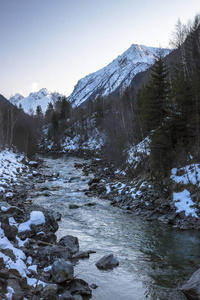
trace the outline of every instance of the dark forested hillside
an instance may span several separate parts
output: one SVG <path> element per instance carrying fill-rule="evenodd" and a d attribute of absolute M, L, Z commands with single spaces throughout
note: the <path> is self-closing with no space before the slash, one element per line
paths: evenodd
<path fill-rule="evenodd" d="M 13 105 L 0 94 L 0 148 L 9 147 L 16 147 L 19 151 L 23 152 L 30 157 L 36 153 L 37 147 L 37 142 L 36 138 L 37 132 L 37 128 L 35 120 L 31 117 L 29 115 L 25 114 L 23 110 L 19 109 Z"/>

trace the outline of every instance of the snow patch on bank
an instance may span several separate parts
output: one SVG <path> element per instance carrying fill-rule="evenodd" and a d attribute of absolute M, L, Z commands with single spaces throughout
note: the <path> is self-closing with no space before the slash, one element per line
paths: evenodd
<path fill-rule="evenodd" d="M 188 190 L 184 189 L 182 192 L 176 193 L 174 191 L 173 195 L 173 199 L 175 203 L 177 213 L 178 212 L 184 211 L 186 216 L 188 216 L 190 215 L 194 217 L 198 218 L 198 217 L 196 213 L 196 209 L 192 206 L 194 206 L 194 202 L 192 200 L 190 196 L 190 194 Z"/>
<path fill-rule="evenodd" d="M 10 187 L 12 184 L 17 183 L 17 178 L 20 176 L 24 176 L 23 173 L 27 173 L 29 169 L 28 166 L 24 165 L 22 162 L 24 158 L 24 155 L 15 153 L 11 150 L 5 149 L 7 150 L 0 150 L 0 191 L 1 193 L 5 193 L 6 188 Z M 8 198 L 13 196 L 11 192 L 8 192 L 6 195 Z"/>
<path fill-rule="evenodd" d="M 126 163 L 130 165 L 135 164 L 135 169 L 137 166 L 141 161 L 143 156 L 149 156 L 150 154 L 150 145 L 149 147 L 150 142 L 150 138 L 149 136 L 136 145 L 132 146 L 127 152 L 127 159 Z"/>
<path fill-rule="evenodd" d="M 171 179 L 177 183 L 185 184 L 186 185 L 190 184 L 197 185 L 200 187 L 200 164 L 191 164 L 184 167 L 178 168 L 173 168 L 171 172 Z"/>
<path fill-rule="evenodd" d="M 187 188 L 187 187 L 184 186 L 192 185 L 198 187 L 200 187 L 200 165 L 198 164 L 191 164 L 183 167 L 177 168 L 173 168 L 171 171 L 171 175 L 170 177 L 175 183 L 183 185 L 183 190 L 180 192 L 174 192 L 173 195 L 173 200 L 174 200 L 177 211 L 178 212 L 184 211 L 186 216 L 190 215 L 194 217 L 198 218 L 197 211 L 197 209 L 193 207 L 195 203 L 192 201 L 190 193 Z"/>
<path fill-rule="evenodd" d="M 30 215 L 30 219 L 26 222 L 20 224 L 18 228 L 18 231 L 19 233 L 27 230 L 31 230 L 30 227 L 32 225 L 40 225 L 45 223 L 45 217 L 43 213 L 44 212 L 36 211 L 32 211 Z"/>

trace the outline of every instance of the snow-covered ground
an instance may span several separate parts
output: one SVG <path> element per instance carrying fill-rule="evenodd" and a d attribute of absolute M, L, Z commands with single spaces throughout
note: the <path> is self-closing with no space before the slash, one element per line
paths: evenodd
<path fill-rule="evenodd" d="M 148 135 L 146 138 L 139 143 L 131 147 L 130 148 L 127 152 L 127 164 L 129 165 L 133 164 L 135 169 L 139 163 L 146 157 L 150 155 L 150 148 L 149 143 L 150 145 L 150 139 Z"/>
<path fill-rule="evenodd" d="M 198 164 L 191 164 L 184 167 L 178 168 L 173 168 L 171 172 L 171 179 L 176 183 L 182 186 L 182 191 L 180 192 L 174 192 L 173 195 L 173 199 L 175 203 L 176 209 L 177 207 L 177 212 L 184 211 L 186 216 L 191 215 L 197 218 L 198 218 L 197 213 L 196 214 L 197 209 L 193 206 L 196 204 L 192 201 L 190 192 L 187 188 L 188 185 L 192 185 L 198 187 L 200 187 L 200 165 Z"/>
<path fill-rule="evenodd" d="M 7 150 L 0 150 L 0 194 L 1 198 L 0 203 L 0 215 L 6 215 L 8 212 L 8 217 L 11 212 L 19 210 L 17 207 L 8 204 L 8 198 L 11 199 L 13 198 L 12 187 L 14 185 L 18 185 L 19 180 L 23 178 L 25 181 L 32 172 L 27 164 L 31 164 L 24 156 L 23 154 L 18 154 L 11 150 L 5 149 Z M 29 278 L 31 274 L 31 269 L 37 274 L 37 269 L 35 265 L 32 265 L 32 259 L 30 256 L 26 258 L 26 254 L 20 249 L 29 239 L 25 239 L 23 242 L 17 235 L 16 237 L 17 243 L 13 244 L 6 236 L 2 224 L 3 220 L 0 224 L 0 258 L 4 258 L 3 259 L 5 266 L 9 269 L 16 269 L 22 277 L 26 277 L 29 285 L 38 284 L 38 279 L 33 278 Z M 18 233 L 31 230 L 30 226 L 33 224 L 36 225 L 45 224 L 45 217 L 42 211 L 31 211 L 29 220 L 23 223 L 17 223 L 14 217 L 9 217 L 8 220 L 10 226 L 15 226 Z M 8 299 L 13 299 L 14 290 L 8 286 L 6 295 Z M 9 250 L 14 254 L 11 257 L 4 252 Z M 44 285 L 46 283 L 39 282 Z M 26 164 L 23 163 L 25 160 Z"/>
<path fill-rule="evenodd" d="M 102 146 L 106 143 L 106 138 L 105 134 L 101 132 L 96 128 L 94 124 L 94 120 L 90 119 L 89 119 L 85 121 L 86 125 L 87 127 L 88 125 L 87 137 L 82 136 L 78 133 L 79 134 L 73 134 L 73 135 L 68 131 L 73 131 L 73 129 L 66 130 L 65 137 L 62 141 L 61 145 L 61 149 L 58 150 L 62 153 L 71 152 L 75 152 L 79 150 L 98 151 L 101 150 Z M 45 144 L 45 148 L 49 151 L 55 151 L 54 146 L 54 142 L 48 138 L 48 127 L 44 127 L 46 128 L 43 128 L 43 135 L 42 148 Z"/>
<path fill-rule="evenodd" d="M 0 150 L 0 193 L 3 193 L 13 185 L 11 184 L 17 183 L 18 178 L 22 176 L 22 177 L 26 177 L 29 170 L 28 166 L 22 163 L 23 159 L 24 159 L 24 155 L 15 153 L 11 150 L 5 149 L 7 150 Z M 7 197 L 11 197 L 11 191 L 6 194 Z"/>

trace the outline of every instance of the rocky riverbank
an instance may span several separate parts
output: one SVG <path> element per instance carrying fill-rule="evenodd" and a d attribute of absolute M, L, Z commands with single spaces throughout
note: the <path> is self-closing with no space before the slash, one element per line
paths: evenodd
<path fill-rule="evenodd" d="M 40 206 L 32 204 L 31 200 L 28 196 L 30 191 L 34 191 L 34 180 L 54 180 L 55 174 L 49 175 L 46 178 L 37 171 L 38 162 L 28 162 L 28 160 L 18 161 L 15 155 L 11 160 L 8 154 L 5 159 L 7 160 L 7 166 L 3 168 L 1 184 L 5 186 L 1 190 L 0 212 L 0 299 L 11 299 L 20 300 L 31 299 L 35 300 L 40 299 L 69 299 L 78 300 L 91 298 L 92 290 L 84 280 L 74 277 L 74 267 L 78 260 L 89 256 L 91 251 L 79 251 L 79 243 L 77 238 L 69 235 L 62 238 L 57 243 L 55 233 L 58 229 L 58 225 L 57 221 L 61 218 L 61 214 L 56 214 L 52 211 L 47 210 Z M 8 173 L 5 177 L 8 168 L 8 165 L 12 165 L 15 181 Z"/>
<path fill-rule="evenodd" d="M 10 300 L 11 299 L 17 300 L 58 299 L 69 299 L 73 300 L 90 299 L 92 296 L 92 289 L 96 289 L 97 285 L 94 283 L 89 286 L 86 282 L 74 275 L 74 268 L 80 259 L 87 259 L 94 250 L 82 251 L 79 248 L 79 242 L 77 237 L 70 235 L 64 236 L 58 241 L 55 233 L 58 229 L 58 222 L 61 218 L 61 214 L 44 208 L 44 207 L 34 204 L 34 196 L 41 195 L 48 197 L 51 193 L 46 189 L 35 190 L 35 185 L 50 181 L 55 181 L 59 178 L 59 174 L 51 174 L 46 165 L 47 170 L 46 174 L 40 172 L 40 166 L 42 166 L 42 160 L 34 161 L 29 161 L 24 157 L 6 151 L 2 161 L 1 178 L 0 185 L 1 189 L 0 210 L 0 299 Z M 119 266 L 119 262 L 110 253 L 96 262 L 96 267 L 100 269 L 107 269 Z M 80 167 L 80 164 L 75 164 L 76 169 Z"/>
<path fill-rule="evenodd" d="M 197 201 L 191 209 L 188 204 L 187 210 L 188 208 L 192 212 L 188 214 L 186 210 L 177 209 L 177 204 L 173 198 L 173 190 L 180 190 L 185 188 L 185 185 L 177 185 L 174 183 L 168 181 L 168 186 L 163 187 L 163 189 L 158 189 L 154 183 L 139 176 L 132 180 L 127 178 L 126 174 L 116 169 L 112 164 L 108 163 L 105 159 L 98 158 L 96 159 L 92 159 L 89 163 L 78 167 L 82 167 L 84 173 L 87 174 L 91 171 L 94 175 L 94 179 L 89 182 L 89 187 L 86 193 L 89 196 L 97 195 L 102 198 L 107 199 L 111 202 L 112 205 L 122 208 L 126 213 L 135 213 L 136 215 L 140 215 L 148 221 L 153 221 L 157 220 L 169 224 L 174 227 L 182 229 L 193 229 L 200 230 L 200 219 L 197 214 L 199 211 L 199 205 Z M 191 186 L 193 190 L 193 197 L 197 199 L 200 195 L 198 193 L 198 189 Z"/>

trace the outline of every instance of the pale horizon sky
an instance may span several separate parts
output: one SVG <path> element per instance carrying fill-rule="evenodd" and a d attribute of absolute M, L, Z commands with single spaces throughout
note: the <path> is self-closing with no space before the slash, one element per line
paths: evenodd
<path fill-rule="evenodd" d="M 42 88 L 46 88 L 52 92 L 56 91 L 69 97 L 79 79 L 104 67 L 125 51 L 133 44 L 141 44 L 147 46 L 168 48 L 172 32 L 179 18 L 185 25 L 189 19 L 193 21 L 195 14 L 200 13 L 199 0 L 170 0 L 166 1 L 154 0 L 150 1 L 144 0 L 138 1 L 130 0 L 32 0 L 0 0 L 0 88 L 0 93 L 8 99 L 17 92 L 25 96 Z"/>

